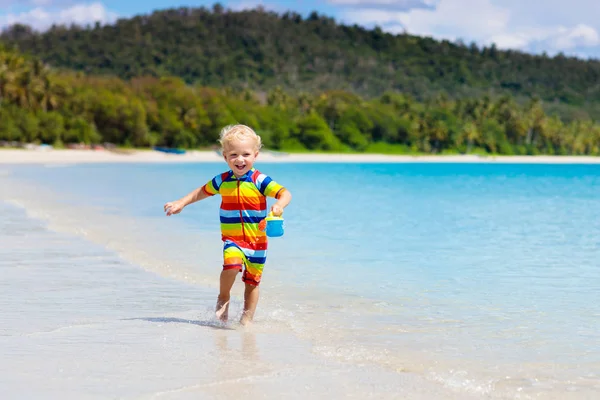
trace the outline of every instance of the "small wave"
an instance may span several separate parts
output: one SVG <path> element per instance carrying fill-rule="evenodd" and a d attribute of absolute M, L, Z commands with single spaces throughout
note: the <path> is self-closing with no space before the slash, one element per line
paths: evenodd
<path fill-rule="evenodd" d="M 118 254 L 123 259 L 153 273 L 172 279 L 213 288 L 219 286 L 212 266 L 220 264 L 219 246 L 212 245 L 217 237 L 211 234 L 210 238 L 200 237 L 191 237 L 186 233 L 171 232 L 169 243 L 179 243 L 175 249 L 165 242 L 161 225 L 156 220 L 109 214 L 98 208 L 84 205 L 75 205 L 61 201 L 56 193 L 19 182 L 10 182 L 10 197 L 4 201 L 25 210 L 29 218 L 45 221 L 49 230 L 81 237 Z M 203 262 L 196 259 L 197 254 L 203 254 Z M 203 274 L 203 265 L 207 266 Z"/>
<path fill-rule="evenodd" d="M 101 325 L 101 323 L 88 323 L 84 324 L 80 324 L 63 326 L 59 327 L 49 330 L 44 331 L 30 332 L 24 335 L 29 337 L 31 336 L 35 336 L 48 335 L 69 330 L 84 328 L 91 328 L 96 327 Z"/>

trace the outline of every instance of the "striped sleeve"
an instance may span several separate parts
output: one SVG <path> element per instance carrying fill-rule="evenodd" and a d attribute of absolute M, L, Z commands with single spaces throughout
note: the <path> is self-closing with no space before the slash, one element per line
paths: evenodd
<path fill-rule="evenodd" d="M 279 198 L 279 197 L 286 189 L 281 185 L 276 182 L 266 175 L 261 173 L 256 178 L 256 185 L 260 192 L 262 194 L 267 197 Z"/>
<path fill-rule="evenodd" d="M 225 174 L 221 174 L 216 176 L 205 184 L 202 188 L 202 191 L 206 194 L 210 196 L 212 196 L 218 194 L 219 192 L 220 187 L 223 181 L 223 175 Z"/>

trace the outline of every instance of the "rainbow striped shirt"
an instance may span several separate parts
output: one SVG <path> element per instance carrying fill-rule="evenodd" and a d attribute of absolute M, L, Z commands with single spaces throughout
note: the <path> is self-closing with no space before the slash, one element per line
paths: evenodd
<path fill-rule="evenodd" d="M 265 232 L 259 228 L 259 224 L 267 215 L 267 204 L 266 197 L 278 198 L 286 189 L 277 183 L 268 176 L 253 168 L 243 176 L 238 179 L 231 170 L 216 176 L 202 187 L 203 192 L 209 196 L 220 194 L 222 198 L 220 209 L 220 216 L 222 241 L 229 240 L 243 247 L 256 250 L 267 250 L 267 237 Z"/>

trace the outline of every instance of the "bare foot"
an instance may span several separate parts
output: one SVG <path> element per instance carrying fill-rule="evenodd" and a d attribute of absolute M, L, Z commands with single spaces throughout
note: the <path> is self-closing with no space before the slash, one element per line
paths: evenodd
<path fill-rule="evenodd" d="M 240 320 L 240 324 L 244 326 L 247 326 L 251 325 L 252 321 L 252 317 L 247 313 L 243 313 L 243 314 Z"/>
<path fill-rule="evenodd" d="M 227 322 L 228 316 L 226 312 L 228 310 L 227 307 L 229 303 L 229 301 L 226 301 L 215 313 L 216 317 L 223 322 Z"/>

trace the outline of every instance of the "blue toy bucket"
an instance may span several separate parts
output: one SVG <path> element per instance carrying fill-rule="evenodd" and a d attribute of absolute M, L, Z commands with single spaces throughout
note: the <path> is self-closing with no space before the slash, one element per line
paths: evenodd
<path fill-rule="evenodd" d="M 283 236 L 284 232 L 284 221 L 282 217 L 275 217 L 270 214 L 266 219 L 266 232 L 267 236 L 272 237 L 278 237 Z"/>

